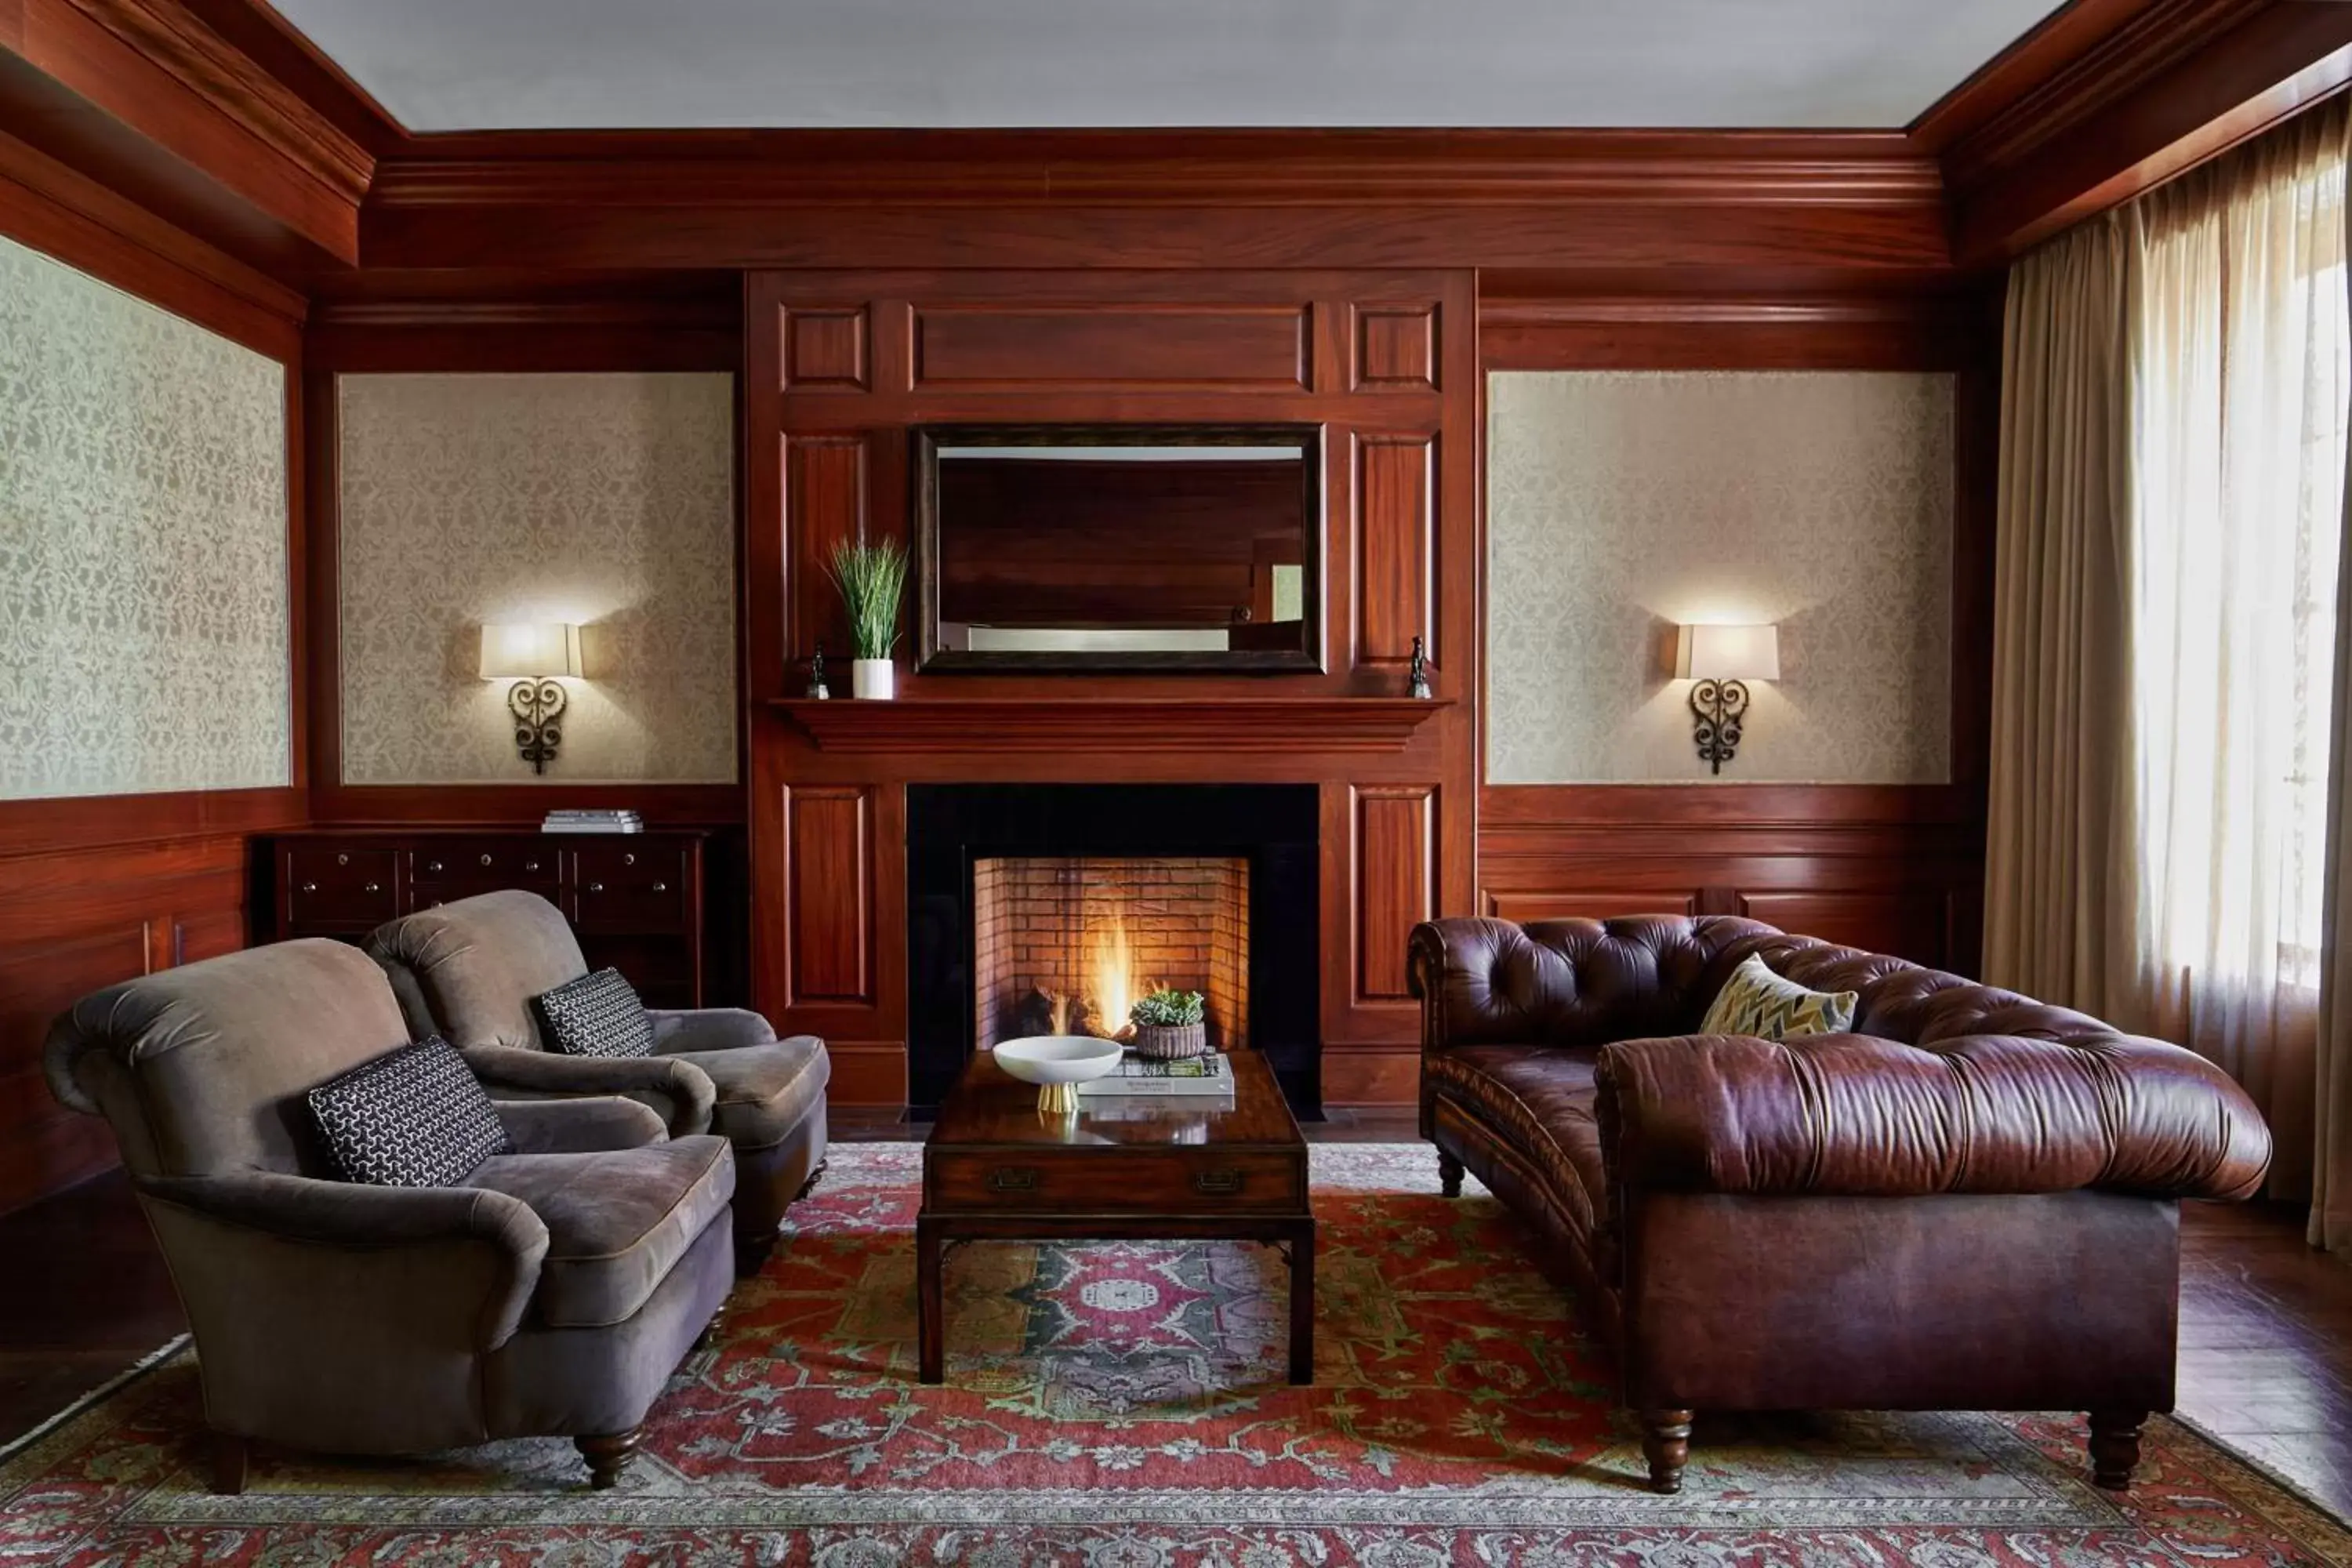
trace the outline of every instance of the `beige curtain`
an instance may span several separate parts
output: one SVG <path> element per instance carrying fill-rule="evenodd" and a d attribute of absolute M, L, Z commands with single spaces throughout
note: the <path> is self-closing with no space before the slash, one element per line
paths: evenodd
<path fill-rule="evenodd" d="M 2231 1071 L 2262 1105 L 2277 1138 L 2272 1193 L 2297 1197 L 2311 1189 L 2331 807 L 2330 760 L 2352 341 L 2347 323 L 2346 105 L 2326 106 L 2024 259 L 2011 278 L 1996 604 L 1995 717 L 1986 940 L 1989 977 L 2189 1045 Z"/>
<path fill-rule="evenodd" d="M 1993 693 L 1984 971 L 1988 980 L 2138 1027 L 2133 927 L 2137 864 L 2126 763 L 2132 752 L 2127 619 L 2132 563 L 2129 380 L 2126 369 L 2130 255 L 2126 219 L 2112 214 L 2082 226 L 2017 263 L 2010 279 L 2005 315 L 1996 563 Z"/>
<path fill-rule="evenodd" d="M 2341 944 L 2352 897 L 2352 572 L 2338 567 L 2326 820 L 2327 844 L 2321 929 L 2318 1015 L 2315 1038 L 2314 1152 L 2308 1237 L 2314 1247 L 2352 1254 L 2352 956 Z M 2352 258 L 2352 194 L 2344 202 L 2347 258 Z M 2352 513 L 2347 513 L 2343 536 L 2352 542 Z M 2352 485 L 2347 485 L 2347 504 L 2352 508 Z"/>

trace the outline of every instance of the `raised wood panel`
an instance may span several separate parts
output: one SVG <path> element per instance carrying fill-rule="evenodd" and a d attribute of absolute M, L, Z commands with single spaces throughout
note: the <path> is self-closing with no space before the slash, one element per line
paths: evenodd
<path fill-rule="evenodd" d="M 1439 307 L 1433 302 L 1424 306 L 1395 305 L 1360 305 L 1354 308 L 1353 365 L 1352 385 L 1359 390 L 1436 390 L 1439 386 Z"/>
<path fill-rule="evenodd" d="M 1434 667 L 1441 657 L 1434 624 L 1438 568 L 1435 553 L 1436 437 L 1422 434 L 1360 433 L 1357 437 L 1357 662 L 1360 665 L 1397 665 L 1410 662 L 1414 637 L 1423 638 L 1428 660 Z"/>
<path fill-rule="evenodd" d="M 807 659 L 822 642 L 832 663 L 833 679 L 845 693 L 854 650 L 845 609 L 824 567 L 837 544 L 864 538 L 868 509 L 868 449 L 866 438 L 858 434 L 787 437 L 785 468 L 785 529 L 792 544 L 789 559 L 797 568 L 790 591 L 793 611 L 792 659 Z"/>
<path fill-rule="evenodd" d="M 874 994 L 874 854 L 871 791 L 861 786 L 803 785 L 787 789 L 785 809 L 791 994 L 792 1004 L 870 1002 Z"/>
<path fill-rule="evenodd" d="M 1655 914 L 1686 917 L 1698 913 L 1698 894 L 1695 891 L 1679 895 L 1661 892 L 1601 893 L 1490 891 L 1485 895 L 1485 911 L 1489 917 L 1518 922 L 1570 919 L 1605 920 L 1622 916 Z"/>
<path fill-rule="evenodd" d="M 1875 892 L 1744 892 L 1738 897 L 1739 913 L 1790 931 L 1866 951 L 1886 952 L 1938 967 L 1947 963 L 1950 895 L 1931 889 Z"/>
<path fill-rule="evenodd" d="M 1227 391 L 1303 390 L 1310 384 L 1310 314 L 1304 307 L 1171 304 L 1049 308 L 919 306 L 915 313 L 914 378 L 918 389 L 1185 389 Z"/>
<path fill-rule="evenodd" d="M 134 920 L 69 938 L 0 945 L 0 1211 L 84 1179 L 115 1162 L 113 1138 L 105 1121 L 69 1110 L 54 1100 L 42 1071 L 43 1048 L 50 1021 L 81 995 L 150 971 L 150 924 Z"/>
<path fill-rule="evenodd" d="M 1407 1045 L 1384 1046 L 1353 1046 L 1326 1051 L 1322 1072 L 1325 1104 L 1335 1107 L 1380 1106 L 1411 1106 L 1419 1100 L 1420 1053 L 1417 1047 Z"/>
<path fill-rule="evenodd" d="M 784 386 L 792 392 L 835 391 L 861 392 L 868 389 L 870 382 L 866 308 L 861 304 L 834 308 L 801 307 L 782 312 Z"/>
<path fill-rule="evenodd" d="M 1360 786 L 1355 792 L 1356 999 L 1374 1003 L 1410 1001 L 1406 958 L 1407 940 L 1413 926 L 1433 916 L 1437 885 L 1433 785 Z"/>

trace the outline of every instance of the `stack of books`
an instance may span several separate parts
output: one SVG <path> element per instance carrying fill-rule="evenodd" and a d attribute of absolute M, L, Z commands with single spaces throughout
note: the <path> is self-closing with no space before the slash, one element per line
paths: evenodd
<path fill-rule="evenodd" d="M 644 832 L 643 821 L 635 810 L 556 809 L 546 814 L 541 830 L 546 833 L 614 834 L 632 834 Z"/>
<path fill-rule="evenodd" d="M 1171 1059 L 1146 1058 L 1129 1052 L 1109 1074 L 1077 1085 L 1076 1094 L 1082 1100 L 1132 1098 L 1181 1098 L 1191 1100 L 1232 1101 L 1235 1081 L 1227 1057 L 1216 1051 L 1192 1058 Z"/>

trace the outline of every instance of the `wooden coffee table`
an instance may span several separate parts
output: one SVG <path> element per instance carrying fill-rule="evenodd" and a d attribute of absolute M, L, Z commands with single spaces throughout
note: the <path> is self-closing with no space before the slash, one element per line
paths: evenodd
<path fill-rule="evenodd" d="M 977 1053 L 948 1098 L 924 1148 L 922 1201 L 917 1222 L 920 1381 L 942 1382 L 945 1330 L 940 1258 L 947 1243 L 977 1240 L 1108 1241 L 1139 1239 L 1243 1240 L 1286 1248 L 1291 1280 L 1289 1382 L 1312 1383 L 1315 1223 L 1309 1205 L 1307 1144 L 1267 1066 L 1255 1051 L 1233 1053 L 1235 1089 L 1232 1103 L 1140 1097 L 1086 1101 L 1074 1116 L 1044 1115 L 1036 1108 L 1036 1089 L 1006 1074 L 987 1053 Z"/>

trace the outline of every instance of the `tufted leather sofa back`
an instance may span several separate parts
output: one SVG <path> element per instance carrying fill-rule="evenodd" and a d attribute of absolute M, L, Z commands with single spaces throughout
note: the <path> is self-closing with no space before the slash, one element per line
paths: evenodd
<path fill-rule="evenodd" d="M 1853 1033 L 1922 1046 L 1979 1034 L 2069 1042 L 2112 1037 L 2116 1030 L 2096 1018 L 1905 961 L 1788 933 L 1760 922 L 1728 916 L 1636 916 L 1515 923 L 1493 919 L 1451 919 L 1422 923 L 1410 937 L 1409 969 L 1413 993 L 1423 999 L 1429 1044 L 1438 1048 L 1483 1044 L 1596 1047 L 1617 1040 L 1694 1033 L 1732 972 L 1753 952 L 1776 973 L 1811 989 L 1859 994 Z"/>

